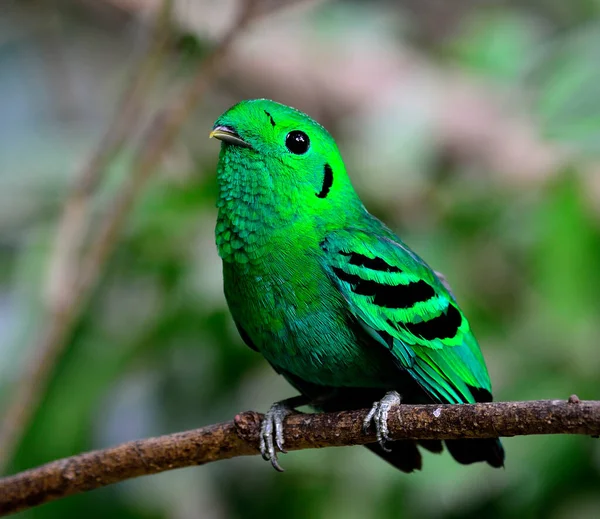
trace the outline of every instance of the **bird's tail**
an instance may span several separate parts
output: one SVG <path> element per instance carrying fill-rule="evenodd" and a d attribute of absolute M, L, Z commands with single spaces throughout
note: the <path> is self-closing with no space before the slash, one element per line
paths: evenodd
<path fill-rule="evenodd" d="M 365 445 L 370 451 L 376 454 L 395 467 L 404 472 L 410 473 L 416 470 L 421 470 L 422 466 L 422 460 L 421 455 L 417 447 L 416 442 L 407 440 L 405 441 L 396 441 L 387 443 L 387 447 L 391 449 L 388 453 L 378 443 Z"/>
<path fill-rule="evenodd" d="M 417 442 L 408 440 L 389 442 L 386 446 L 391 449 L 388 453 L 378 444 L 371 444 L 365 445 L 369 450 L 403 472 L 409 473 L 422 468 L 422 458 L 417 445 L 419 445 L 434 453 L 440 453 L 443 449 L 442 441 L 436 440 L 424 440 Z M 494 468 L 504 467 L 504 450 L 499 439 L 462 439 L 460 440 L 446 440 L 445 443 L 448 450 L 455 460 L 462 464 L 468 464 L 485 461 Z"/>
<path fill-rule="evenodd" d="M 493 467 L 499 468 L 504 466 L 505 453 L 502 444 L 498 438 L 490 439 L 474 439 L 446 440 L 445 443 L 448 450 L 455 460 L 462 464 L 469 464 L 477 462 L 484 461 Z"/>
<path fill-rule="evenodd" d="M 406 440 L 388 442 L 385 446 L 391 450 L 386 452 L 378 443 L 365 445 L 370 451 L 376 454 L 389 463 L 403 472 L 410 473 L 416 470 L 421 470 L 422 466 L 422 458 L 416 441 Z M 440 453 L 443 449 L 442 442 L 438 440 L 423 440 L 418 442 L 419 445 L 434 453 Z"/>

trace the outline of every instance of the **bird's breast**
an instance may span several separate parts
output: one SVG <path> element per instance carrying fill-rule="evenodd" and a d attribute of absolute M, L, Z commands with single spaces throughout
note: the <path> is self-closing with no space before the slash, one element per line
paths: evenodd
<path fill-rule="evenodd" d="M 224 263 L 225 293 L 232 315 L 250 337 L 253 343 L 263 355 L 276 369 L 293 374 L 302 379 L 323 385 L 342 386 L 351 386 L 362 383 L 368 386 L 386 383 L 385 364 L 375 357 L 381 353 L 372 348 L 367 348 L 350 325 L 346 303 L 315 259 L 306 254 L 298 260 L 283 264 L 275 259 L 268 263 L 238 265 L 234 263 Z"/>

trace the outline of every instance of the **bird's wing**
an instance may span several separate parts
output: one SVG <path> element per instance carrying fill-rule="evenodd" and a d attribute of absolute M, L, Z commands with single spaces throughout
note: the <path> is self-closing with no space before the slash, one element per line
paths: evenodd
<path fill-rule="evenodd" d="M 390 350 L 399 366 L 409 372 L 433 399 L 441 402 L 458 403 L 491 400 L 491 387 L 483 356 L 466 320 L 445 282 L 441 281 L 430 267 L 387 229 L 383 229 L 389 235 L 356 229 L 347 229 L 329 234 L 321 245 L 324 252 L 323 267 L 348 303 L 350 311 L 372 338 Z"/>

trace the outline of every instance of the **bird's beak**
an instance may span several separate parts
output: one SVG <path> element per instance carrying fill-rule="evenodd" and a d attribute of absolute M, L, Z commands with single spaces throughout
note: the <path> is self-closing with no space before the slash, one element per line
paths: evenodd
<path fill-rule="evenodd" d="M 227 126 L 219 125 L 215 126 L 209 135 L 209 138 L 215 138 L 224 142 L 242 147 L 251 148 L 253 147 L 241 138 L 235 131 L 235 130 Z"/>

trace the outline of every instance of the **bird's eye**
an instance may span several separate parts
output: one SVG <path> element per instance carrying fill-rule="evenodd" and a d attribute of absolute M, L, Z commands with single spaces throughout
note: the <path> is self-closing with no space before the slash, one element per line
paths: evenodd
<path fill-rule="evenodd" d="M 287 134 L 286 139 L 286 146 L 290 152 L 300 155 L 306 153 L 310 146 L 310 142 L 309 138 L 307 134 L 303 132 L 298 130 L 294 130 Z"/>

